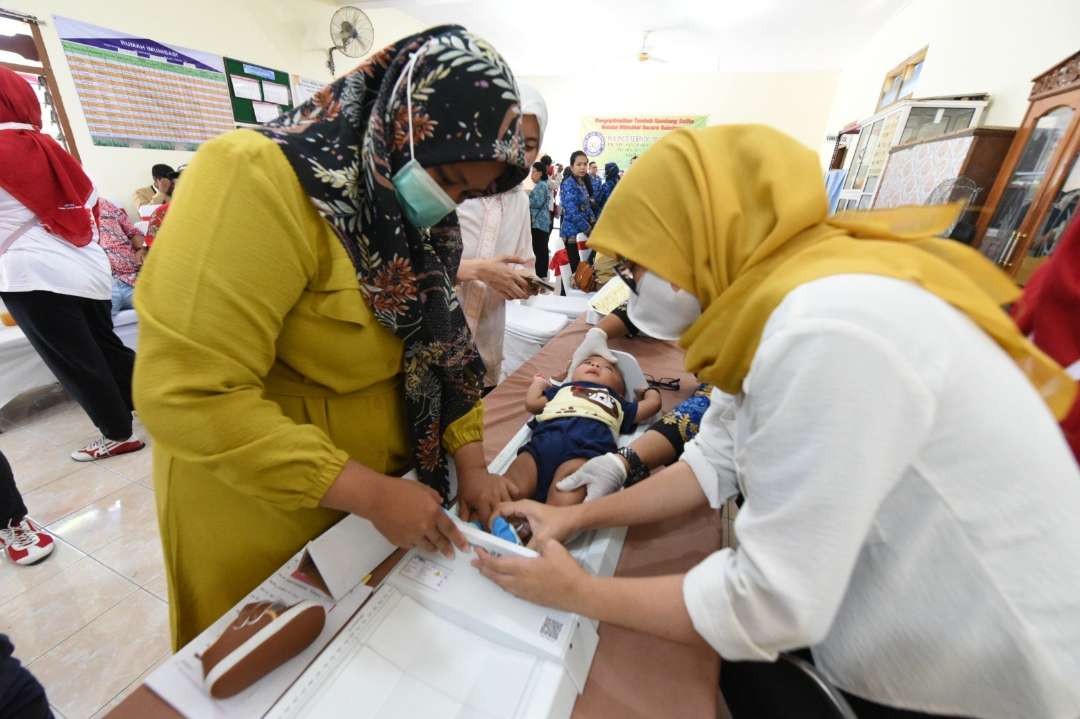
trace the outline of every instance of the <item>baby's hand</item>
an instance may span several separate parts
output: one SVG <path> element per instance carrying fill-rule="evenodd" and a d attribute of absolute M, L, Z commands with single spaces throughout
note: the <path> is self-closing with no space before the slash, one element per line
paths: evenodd
<path fill-rule="evenodd" d="M 541 385 L 546 387 L 548 384 L 548 379 L 542 375 L 538 374 L 534 376 L 533 381 L 533 385 Z"/>

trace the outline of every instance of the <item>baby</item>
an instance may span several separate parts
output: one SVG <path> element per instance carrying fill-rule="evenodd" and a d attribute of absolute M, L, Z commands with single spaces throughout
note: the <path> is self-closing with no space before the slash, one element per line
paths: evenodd
<path fill-rule="evenodd" d="M 618 434 L 632 431 L 638 418 L 648 417 L 660 409 L 662 400 L 658 390 L 650 388 L 641 393 L 640 401 L 626 401 L 624 380 L 616 364 L 596 354 L 587 358 L 573 370 L 570 382 L 553 388 L 543 376 L 535 378 L 526 395 L 526 408 L 538 417 L 529 424 L 533 431 L 531 439 L 520 449 L 517 457 L 507 470 L 506 476 L 513 486 L 512 493 L 515 499 L 530 497 L 556 505 L 578 504 L 585 499 L 585 487 L 565 493 L 551 486 L 575 471 L 589 459 L 616 451 Z M 651 389 L 653 394 L 645 396 Z"/>

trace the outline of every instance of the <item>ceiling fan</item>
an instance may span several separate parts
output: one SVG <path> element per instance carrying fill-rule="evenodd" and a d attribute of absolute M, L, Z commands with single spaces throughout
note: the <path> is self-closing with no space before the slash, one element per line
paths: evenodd
<path fill-rule="evenodd" d="M 648 48 L 648 39 L 653 30 L 646 30 L 643 34 L 641 48 L 637 56 L 638 62 L 649 62 L 649 61 L 665 63 L 668 61 L 665 59 L 652 55 Z"/>

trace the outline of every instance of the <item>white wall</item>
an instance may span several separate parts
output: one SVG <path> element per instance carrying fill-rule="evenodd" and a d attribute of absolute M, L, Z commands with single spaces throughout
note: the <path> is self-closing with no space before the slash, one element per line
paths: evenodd
<path fill-rule="evenodd" d="M 581 148 L 581 120 L 582 116 L 708 114 L 710 124 L 733 123 L 763 123 L 777 127 L 816 150 L 825 136 L 827 114 L 833 99 L 837 76 L 830 72 L 798 73 L 676 73 L 642 66 L 641 70 L 607 74 L 602 80 L 593 76 L 573 77 L 523 77 L 544 94 L 549 110 L 550 120 L 542 151 L 548 153 L 558 162 L 566 164 L 572 151 Z"/>
<path fill-rule="evenodd" d="M 309 0 L 268 1 L 264 0 L 187 0 L 163 3 L 140 0 L 4 0 L 4 8 L 38 16 L 44 23 L 41 29 L 81 159 L 103 195 L 120 201 L 130 210 L 132 190 L 150 183 L 150 167 L 157 162 L 175 166 L 190 161 L 191 152 L 106 147 L 93 145 L 65 57 L 51 19 L 56 14 L 154 40 L 233 57 L 319 80 L 332 80 L 325 63 L 329 38 L 328 25 L 334 6 Z M 414 21 L 394 9 L 368 11 L 376 28 L 375 49 L 417 29 Z M 346 72 L 358 62 L 335 54 L 338 73 Z"/>
<path fill-rule="evenodd" d="M 887 71 L 923 47 L 929 47 L 915 94 L 920 97 L 961 93 L 990 92 L 992 101 L 983 124 L 1013 126 L 1020 124 L 1027 107 L 1032 78 L 1080 49 L 1080 0 L 912 0 L 867 41 L 862 50 L 851 58 L 840 74 L 835 101 L 829 113 L 828 128 L 831 134 L 850 122 L 872 115 Z"/>
<path fill-rule="evenodd" d="M 72 128 L 73 138 L 85 165 L 103 195 L 129 205 L 132 190 L 149 183 L 149 168 L 160 161 L 174 166 L 190 161 L 190 152 L 93 146 L 64 54 L 51 21 L 56 14 L 160 41 L 246 60 L 318 80 L 331 80 L 325 65 L 329 21 L 334 9 L 333 4 L 301 0 L 274 3 L 263 0 L 187 0 L 171 3 L 149 3 L 142 0 L 6 0 L 4 7 L 37 16 L 44 21 L 42 32 Z M 826 130 L 825 119 L 835 91 L 836 73 L 676 73 L 648 67 L 610 73 L 601 83 L 596 77 L 528 77 L 546 96 L 551 117 L 544 150 L 563 163 L 580 144 L 581 116 L 623 114 L 709 114 L 711 122 L 764 122 L 781 128 L 812 147 L 820 147 Z M 367 9 L 375 28 L 375 50 L 424 27 L 423 23 L 397 9 Z M 336 53 L 335 60 L 339 76 L 359 63 Z"/>

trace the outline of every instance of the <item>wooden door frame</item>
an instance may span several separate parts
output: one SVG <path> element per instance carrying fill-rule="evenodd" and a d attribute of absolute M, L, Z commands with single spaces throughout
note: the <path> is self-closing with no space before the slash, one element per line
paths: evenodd
<path fill-rule="evenodd" d="M 1034 215 L 1044 213 L 1049 201 L 1045 196 L 1048 186 L 1059 188 L 1064 179 L 1064 172 L 1060 160 L 1068 149 L 1074 146 L 1080 133 L 1080 87 L 1071 90 L 1040 98 L 1032 101 L 1011 145 L 994 185 L 980 213 L 976 231 L 976 239 L 972 246 L 981 250 L 987 228 L 995 213 L 1038 119 L 1059 106 L 1070 107 L 1075 111 L 1062 140 L 1049 162 L 1050 169 L 1044 177 L 1029 209 L 1016 231 L 1021 234 L 1029 226 Z M 1030 231 L 1023 241 L 1017 242 L 1003 266 L 1006 271 L 1013 275 L 1020 267 L 1014 258 L 1021 256 L 1018 251 L 1022 245 L 1026 251 L 1031 241 Z"/>
<path fill-rule="evenodd" d="M 54 72 L 40 30 L 40 20 L 34 16 L 14 13 L 9 14 L 5 13 L 5 17 L 26 23 L 30 27 L 30 32 L 41 67 L 37 67 L 9 62 L 0 62 L 1 65 L 17 72 L 32 74 L 44 78 L 50 96 L 62 131 L 67 143 L 67 150 L 81 163 L 81 159 L 61 95 L 58 88 Z"/>
<path fill-rule="evenodd" d="M 1076 109 L 1076 114 L 1054 158 L 1051 171 L 1041 185 L 1036 199 L 1019 228 L 1020 237 L 1005 265 L 1005 270 L 1011 275 L 1015 276 L 1022 265 L 1022 261 L 1035 239 L 1035 231 L 1041 227 L 1054 203 L 1073 164 L 1067 160 L 1080 152 L 1080 105 Z"/>
<path fill-rule="evenodd" d="M 41 34 L 38 20 L 34 18 L 28 21 L 44 72 L 45 79 L 56 110 L 57 116 L 68 145 L 68 151 L 81 163 L 81 159 L 61 95 L 57 85 L 54 72 Z"/>

